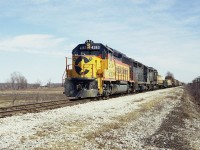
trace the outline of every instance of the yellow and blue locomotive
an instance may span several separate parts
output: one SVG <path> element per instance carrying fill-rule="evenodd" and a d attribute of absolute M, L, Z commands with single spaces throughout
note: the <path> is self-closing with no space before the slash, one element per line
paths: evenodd
<path fill-rule="evenodd" d="M 91 40 L 87 40 L 86 42 L 75 47 L 72 52 L 72 64 L 66 64 L 66 76 L 64 85 L 65 89 L 64 93 L 68 97 L 82 98 L 91 97 L 97 97 L 101 96 L 106 97 L 110 95 L 124 93 L 131 93 L 137 91 L 152 90 L 157 88 L 161 85 L 158 84 L 158 73 L 156 69 L 147 66 L 128 57 L 124 54 L 107 46 L 100 43 L 95 43 Z"/>
<path fill-rule="evenodd" d="M 129 65 L 121 61 L 123 54 L 111 48 L 100 43 L 95 43 L 91 40 L 87 40 L 84 44 L 80 44 L 75 48 L 73 49 L 72 54 L 72 65 L 67 64 L 66 71 L 66 75 L 64 87 L 65 87 L 65 92 L 66 96 L 71 97 L 83 98 L 88 97 L 108 96 L 112 94 L 120 93 L 124 93 L 128 92 L 132 90 L 134 81 L 130 79 L 130 69 Z"/>

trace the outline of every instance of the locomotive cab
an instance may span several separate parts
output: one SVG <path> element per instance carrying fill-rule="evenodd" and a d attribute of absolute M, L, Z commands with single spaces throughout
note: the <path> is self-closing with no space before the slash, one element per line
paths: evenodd
<path fill-rule="evenodd" d="M 97 43 L 93 43 L 93 41 L 89 40 L 87 40 L 84 44 L 80 44 L 75 48 L 73 49 L 72 54 L 72 65 L 67 65 L 66 71 L 65 88 L 65 95 L 69 97 L 81 98 L 92 97 L 97 97 L 102 91 L 102 84 L 101 77 L 103 77 L 103 70 L 102 68 L 107 66 L 107 62 L 106 59 L 108 56 L 108 50 L 106 50 L 102 44 Z"/>

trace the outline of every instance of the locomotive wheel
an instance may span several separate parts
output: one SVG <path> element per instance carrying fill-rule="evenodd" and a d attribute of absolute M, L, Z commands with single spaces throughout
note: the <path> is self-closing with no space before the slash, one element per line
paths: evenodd
<path fill-rule="evenodd" d="M 109 96 L 103 96 L 102 99 L 105 100 L 109 99 Z"/>

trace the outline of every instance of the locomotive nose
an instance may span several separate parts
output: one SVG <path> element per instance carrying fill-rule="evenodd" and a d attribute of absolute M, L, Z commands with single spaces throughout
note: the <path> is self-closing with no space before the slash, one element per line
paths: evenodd
<path fill-rule="evenodd" d="M 88 74 L 90 70 L 89 67 L 90 64 L 88 63 L 92 60 L 90 58 L 82 56 L 81 56 L 77 58 L 75 62 L 75 69 L 76 73 L 80 75 L 84 75 Z"/>

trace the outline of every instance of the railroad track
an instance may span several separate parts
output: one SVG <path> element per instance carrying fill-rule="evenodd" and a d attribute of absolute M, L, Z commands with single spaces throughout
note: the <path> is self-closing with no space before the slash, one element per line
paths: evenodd
<path fill-rule="evenodd" d="M 46 110 L 52 109 L 59 108 L 67 106 L 72 106 L 74 105 L 86 103 L 92 101 L 104 99 L 110 99 L 108 98 L 101 98 L 99 99 L 92 98 L 88 99 L 79 99 L 81 100 L 76 99 L 69 101 L 71 100 L 63 100 L 51 101 L 36 103 L 27 104 L 11 106 L 7 107 L 1 107 L 0 110 L 0 118 L 4 118 L 10 116 L 21 114 L 31 113 L 35 113 L 40 112 Z"/>
<path fill-rule="evenodd" d="M 65 100 L 51 101 L 38 103 L 34 103 L 21 105 L 12 106 L 8 107 L 4 107 L 0 108 L 0 118 L 5 118 L 3 117 L 11 116 L 19 114 L 32 113 L 40 112 L 46 110 L 58 108 L 67 106 L 71 106 L 88 102 L 91 100 L 87 99 L 84 99 L 86 100 L 74 101 Z"/>
<path fill-rule="evenodd" d="M 71 106 L 79 104 L 86 103 L 91 101 L 100 100 L 108 100 L 110 98 L 114 98 L 127 95 L 132 95 L 137 94 L 139 93 L 134 93 L 130 94 L 120 94 L 112 95 L 109 97 L 100 97 L 96 99 L 96 98 L 85 99 L 77 100 L 63 100 L 51 101 L 38 103 L 34 103 L 21 105 L 12 106 L 8 107 L 4 107 L 0 108 L 0 118 L 5 118 L 3 117 L 11 116 L 19 114 L 32 113 L 40 112 L 45 110 L 58 108 L 67 106 Z M 147 90 L 146 92 L 148 92 Z"/>

